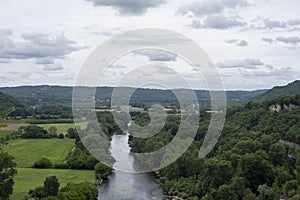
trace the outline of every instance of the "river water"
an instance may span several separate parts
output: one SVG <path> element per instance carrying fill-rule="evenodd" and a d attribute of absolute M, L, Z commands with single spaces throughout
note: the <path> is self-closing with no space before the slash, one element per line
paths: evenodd
<path fill-rule="evenodd" d="M 98 200 L 160 200 L 165 199 L 163 194 L 163 190 L 159 184 L 155 182 L 154 177 L 150 174 L 129 173 L 121 171 L 114 170 L 112 174 L 99 188 L 99 195 Z M 125 171 L 134 171 L 134 157 L 130 153 L 130 148 L 128 144 L 129 137 L 128 133 L 124 135 L 115 135 L 112 137 L 110 150 L 111 154 L 115 159 L 114 168 L 118 168 L 125 169 Z"/>

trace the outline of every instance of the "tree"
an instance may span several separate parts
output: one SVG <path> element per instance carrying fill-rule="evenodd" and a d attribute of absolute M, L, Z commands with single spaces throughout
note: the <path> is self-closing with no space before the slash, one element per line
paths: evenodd
<path fill-rule="evenodd" d="M 281 166 L 285 165 L 287 162 L 287 150 L 285 146 L 282 144 L 276 143 L 272 145 L 271 146 L 269 152 L 269 156 L 272 163 L 276 166 L 280 165 Z"/>
<path fill-rule="evenodd" d="M 72 139 L 76 139 L 79 138 L 78 135 L 77 130 L 74 128 L 69 128 L 67 131 L 67 135 L 66 136 Z"/>
<path fill-rule="evenodd" d="M 51 177 L 46 177 L 46 180 L 44 182 L 44 194 L 46 197 L 51 196 L 57 196 L 58 194 L 60 182 L 59 184 L 58 180 L 56 176 L 49 176 Z"/>
<path fill-rule="evenodd" d="M 48 168 L 52 166 L 52 162 L 47 158 L 43 158 L 37 161 L 35 161 L 34 166 L 34 168 Z"/>
<path fill-rule="evenodd" d="M 25 127 L 20 127 L 19 130 L 21 133 L 23 138 L 46 138 L 47 136 L 47 132 L 48 134 L 47 130 L 45 130 L 41 127 L 34 125 L 30 125 Z"/>
<path fill-rule="evenodd" d="M 56 134 L 57 132 L 57 128 L 55 126 L 51 126 L 48 130 L 50 134 Z"/>
<path fill-rule="evenodd" d="M 204 168 L 203 179 L 204 189 L 208 191 L 213 188 L 216 189 L 221 185 L 224 184 L 229 181 L 232 175 L 232 170 L 231 163 L 228 161 L 220 160 L 213 158 L 206 160 L 204 164 Z"/>
<path fill-rule="evenodd" d="M 11 156 L 7 153 L 0 150 L 0 200 L 6 200 L 10 198 L 8 197 L 12 194 L 13 190 L 14 181 L 13 180 L 14 175 L 17 173 L 16 168 L 15 170 L 16 163 L 13 162 L 13 157 Z"/>
<path fill-rule="evenodd" d="M 65 200 L 94 200 L 96 199 L 98 195 L 98 191 L 96 186 L 94 184 L 87 182 L 83 182 L 85 183 L 78 183 L 76 184 L 72 183 L 68 183 L 65 187 L 60 190 L 59 194 L 59 198 Z"/>
<path fill-rule="evenodd" d="M 95 172 L 96 179 L 100 180 L 103 179 L 107 179 L 110 174 L 111 174 L 112 170 L 113 169 L 109 166 L 101 162 L 97 163 L 99 164 L 96 164 L 94 168 Z"/>
<path fill-rule="evenodd" d="M 244 155 L 241 159 L 240 168 L 242 175 L 246 180 L 246 185 L 253 191 L 251 192 L 256 192 L 258 188 L 259 184 L 260 185 L 266 184 L 264 183 L 270 184 L 272 183 L 274 179 L 274 175 L 272 166 L 270 162 L 266 160 L 267 155 L 265 155 L 265 152 L 261 152 L 257 151 L 259 152 Z"/>

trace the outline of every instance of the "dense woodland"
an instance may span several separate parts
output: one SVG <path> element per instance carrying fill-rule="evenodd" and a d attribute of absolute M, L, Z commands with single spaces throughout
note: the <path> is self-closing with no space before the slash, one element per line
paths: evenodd
<path fill-rule="evenodd" d="M 199 150 L 205 133 L 208 127 L 210 117 L 208 113 L 202 112 L 200 126 L 195 140 L 187 152 L 174 163 L 158 172 L 168 194 L 172 196 L 178 196 L 185 199 L 209 199 L 214 200 L 218 199 L 222 200 L 226 199 L 231 200 L 238 199 L 277 199 L 281 196 L 285 195 L 293 199 L 300 199 L 300 149 L 298 148 L 300 144 L 300 95 L 271 100 L 263 103 L 257 103 L 249 102 L 245 106 L 233 107 L 228 110 L 225 126 L 222 135 L 214 149 L 207 158 L 201 159 L 198 158 Z M 131 146 L 134 152 L 150 152 L 158 149 L 169 143 L 177 132 L 178 122 L 180 122 L 179 116 L 169 116 L 164 128 L 160 133 L 153 137 L 145 139 L 131 138 Z M 278 112 L 269 110 L 274 103 L 281 105 L 284 108 L 284 105 L 293 105 L 291 109 L 284 109 Z M 141 114 L 137 120 L 140 125 L 147 124 L 149 119 L 146 115 Z"/>

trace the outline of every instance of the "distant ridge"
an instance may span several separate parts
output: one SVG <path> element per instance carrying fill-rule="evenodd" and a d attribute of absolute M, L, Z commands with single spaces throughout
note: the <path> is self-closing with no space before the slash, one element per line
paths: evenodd
<path fill-rule="evenodd" d="M 21 102 L 29 106 L 34 106 L 45 103 L 56 104 L 66 104 L 71 105 L 72 97 L 73 87 L 69 86 L 54 86 L 43 85 L 39 86 L 30 86 L 8 87 L 0 88 L 0 92 L 10 95 L 16 98 Z M 177 99 L 173 92 L 169 90 L 153 89 L 146 89 L 139 88 L 135 92 L 131 98 L 131 102 L 142 103 L 147 103 L 151 102 L 160 103 L 172 103 L 177 102 Z M 241 102 L 245 102 L 252 98 L 260 95 L 266 92 L 268 90 L 258 90 L 254 91 L 227 91 L 226 93 L 228 101 Z M 97 87 L 96 98 L 96 102 L 109 102 L 114 88 L 112 87 Z M 196 95 L 200 103 L 204 103 L 206 104 L 210 102 L 210 93 L 206 90 L 195 90 Z M 177 89 L 175 90 L 183 91 L 188 89 Z M 129 91 L 129 88 L 124 87 L 123 89 Z"/>
<path fill-rule="evenodd" d="M 280 97 L 282 97 L 292 95 L 300 94 L 300 80 L 297 80 L 285 86 L 277 86 L 271 89 L 266 92 L 265 93 L 253 98 L 252 100 L 261 102 L 274 99 Z"/>

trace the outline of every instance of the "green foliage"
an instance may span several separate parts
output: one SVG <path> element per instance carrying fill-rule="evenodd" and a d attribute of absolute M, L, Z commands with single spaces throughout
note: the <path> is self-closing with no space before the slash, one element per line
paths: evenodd
<path fill-rule="evenodd" d="M 21 133 L 21 137 L 26 139 L 31 138 L 50 138 L 54 136 L 50 134 L 49 134 L 47 130 L 45 130 L 41 127 L 34 125 L 30 125 L 26 126 L 23 126 L 18 129 L 19 133 Z"/>
<path fill-rule="evenodd" d="M 111 174 L 112 170 L 112 168 L 106 164 L 101 162 L 100 162 L 96 164 L 94 168 L 95 172 L 95 176 L 97 180 L 102 180 L 107 179 L 110 174 Z"/>
<path fill-rule="evenodd" d="M 0 117 L 3 118 L 9 116 L 20 116 L 24 117 L 32 114 L 33 113 L 32 109 L 31 109 L 28 107 L 19 102 L 18 100 L 11 96 L 6 94 L 3 94 L 1 91 L 0 94 Z"/>
<path fill-rule="evenodd" d="M 278 199 L 281 194 L 288 193 L 289 197 L 296 198 L 300 193 L 299 187 L 295 187 L 295 179 L 298 186 L 300 182 L 300 150 L 296 150 L 300 144 L 300 95 L 295 95 L 261 103 L 248 102 L 245 106 L 235 107 L 228 109 L 226 120 L 222 134 L 215 147 L 210 153 L 207 158 L 202 159 L 198 159 L 199 149 L 206 133 L 210 118 L 209 114 L 201 112 L 201 119 L 199 123 L 199 128 L 195 140 L 186 152 L 175 162 L 163 169 L 159 171 L 168 194 L 178 196 L 185 199 L 243 199 L 247 200 L 266 199 Z M 173 138 L 177 132 L 178 126 L 180 122 L 180 116 L 168 116 L 164 128 L 154 136 L 146 139 L 130 137 L 130 145 L 133 152 L 151 152 L 159 149 L 169 143 Z M 279 112 L 273 112 L 269 110 L 269 106 L 277 102 L 280 104 L 292 104 L 291 109 L 286 109 Z M 142 125 L 149 123 L 148 115 L 144 113 L 134 113 L 134 119 L 137 124 Z M 287 192 L 285 187 L 290 188 Z"/>
<path fill-rule="evenodd" d="M 60 183 L 59 184 L 58 180 L 56 176 L 49 176 L 51 177 L 46 177 L 46 180 L 44 182 L 44 194 L 46 197 L 51 196 L 57 196 L 58 194 L 59 187 Z"/>
<path fill-rule="evenodd" d="M 79 183 L 77 184 L 73 183 L 69 183 L 63 188 L 59 191 L 59 199 L 66 200 L 94 200 L 96 199 L 98 195 L 98 191 L 96 186 L 94 184 L 87 182 L 83 183 Z"/>
<path fill-rule="evenodd" d="M 39 160 L 35 161 L 33 167 L 36 168 L 48 168 L 52 167 L 52 161 L 51 163 L 50 159 L 46 158 L 42 158 Z"/>
<path fill-rule="evenodd" d="M 57 128 L 55 126 L 51 126 L 48 130 L 50 134 L 56 134 L 57 132 Z"/>
<path fill-rule="evenodd" d="M 59 188 L 60 184 L 56 176 L 50 176 L 45 178 L 44 185 L 41 187 L 37 187 L 33 190 L 28 191 L 29 197 L 37 199 L 43 199 L 49 197 L 54 197 L 58 195 Z"/>
<path fill-rule="evenodd" d="M 3 152 L 0 148 L 0 200 L 8 200 L 13 191 L 14 179 L 13 181 L 14 176 L 17 172 L 15 168 L 16 164 L 16 163 L 13 162 L 13 157 L 8 154 L 9 153 Z"/>

